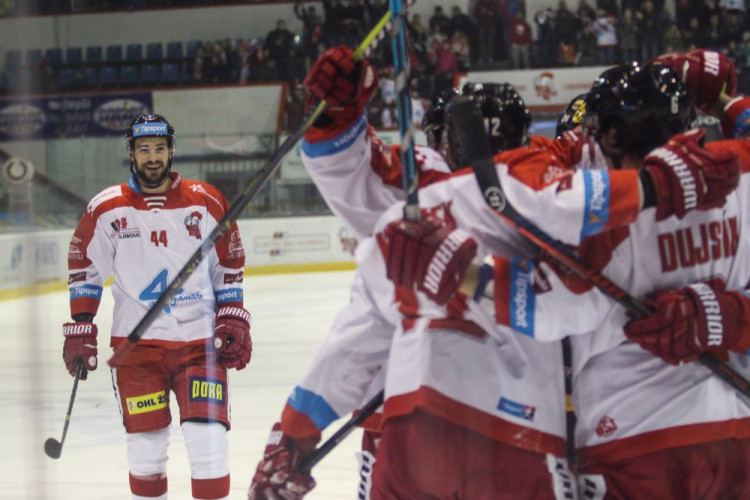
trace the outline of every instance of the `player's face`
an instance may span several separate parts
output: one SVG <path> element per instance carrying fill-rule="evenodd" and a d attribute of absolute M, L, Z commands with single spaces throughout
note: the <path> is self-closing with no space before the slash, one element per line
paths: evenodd
<path fill-rule="evenodd" d="M 132 157 L 139 183 L 143 189 L 152 190 L 162 188 L 166 186 L 168 182 L 168 168 L 171 153 L 170 153 L 166 137 L 145 137 L 135 139 Z"/>

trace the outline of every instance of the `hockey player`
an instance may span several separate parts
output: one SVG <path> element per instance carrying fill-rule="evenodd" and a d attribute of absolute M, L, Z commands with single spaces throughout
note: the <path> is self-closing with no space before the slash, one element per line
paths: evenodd
<path fill-rule="evenodd" d="M 656 309 L 655 315 L 628 324 L 627 312 L 584 281 L 549 263 L 496 256 L 476 273 L 469 272 L 463 288 L 500 324 L 511 327 L 519 337 L 551 341 L 570 334 L 574 358 L 573 393 L 577 418 L 579 493 L 585 498 L 629 499 L 634 498 L 686 499 L 711 498 L 746 498 L 750 487 L 746 472 L 750 466 L 750 405 L 743 396 L 697 363 L 675 364 L 692 359 L 701 352 L 710 352 L 730 361 L 735 369 L 748 375 L 746 352 L 750 345 L 747 333 L 748 301 L 741 293 L 728 291 L 745 288 L 750 274 L 747 238 L 743 238 L 742 214 L 748 210 L 748 175 L 743 174 L 738 189 L 716 208 L 693 211 L 681 218 L 660 213 L 658 206 L 648 209 L 631 226 L 588 237 L 578 249 L 584 260 L 602 269 L 604 274 L 637 297 L 653 295 L 648 303 Z M 619 165 L 627 165 L 626 157 L 638 152 L 639 141 L 646 141 L 662 125 L 654 116 L 655 109 L 667 110 L 675 102 L 674 94 L 652 77 L 659 72 L 657 64 L 641 65 L 624 65 L 602 74 L 586 99 L 586 127 L 606 153 L 620 158 Z M 743 173 L 749 170 L 750 142 L 735 140 L 706 145 L 709 151 L 734 151 L 743 161 Z M 723 129 L 736 129 L 735 120 L 750 107 L 750 99 L 730 101 L 725 109 Z M 425 260 L 439 242 L 421 239 L 412 255 Z M 656 161 L 675 161 L 669 142 L 649 155 Z M 417 243 L 401 232 L 402 245 Z M 418 271 L 413 281 L 419 289 L 422 276 Z M 646 113 L 650 116 L 649 130 L 643 130 Z M 449 286 L 438 293 L 451 295 L 455 289 Z M 712 97 L 727 103 L 726 96 Z M 698 74 L 714 83 L 710 75 Z M 406 276 L 394 268 L 397 277 Z"/>
<path fill-rule="evenodd" d="M 228 497 L 230 484 L 227 432 L 230 428 L 227 368 L 243 369 L 251 358 L 250 315 L 243 307 L 242 286 L 245 256 L 237 226 L 234 222 L 225 236 L 220 239 L 120 365 L 112 369 L 113 382 L 127 437 L 130 488 L 133 499 L 167 499 L 167 452 L 171 419 L 170 402 L 173 393 L 179 407 L 180 421 L 191 468 L 193 499 L 222 499 Z M 175 146 L 174 128 L 159 114 L 138 115 L 127 128 L 125 142 L 131 164 L 132 177 L 124 184 L 112 186 L 99 193 L 89 203 L 71 239 L 68 257 L 71 321 L 63 325 L 64 345 L 63 357 L 71 376 L 76 374 L 79 364 L 83 365 L 81 380 L 98 367 L 97 326 L 93 321 L 99 307 L 105 281 L 113 274 L 112 292 L 115 300 L 110 346 L 117 349 L 201 243 L 225 215 L 229 205 L 219 191 L 206 183 L 184 179 L 171 170 Z"/>
<path fill-rule="evenodd" d="M 300 496 L 314 485 L 312 477 L 294 472 L 295 464 L 315 446 L 321 430 L 341 415 L 349 413 L 382 389 L 385 364 L 391 337 L 401 317 L 389 302 L 375 303 L 372 298 L 378 294 L 367 284 L 376 282 L 369 274 L 383 275 L 384 269 L 370 266 L 358 270 L 352 290 L 352 301 L 339 314 L 305 378 L 294 390 L 272 435 L 281 438 L 267 448 L 266 457 L 259 466 L 251 487 L 250 498 L 278 495 Z M 367 98 L 358 98 L 341 112 L 334 97 L 332 111 L 308 133 L 303 144 L 303 158 L 324 197 L 343 220 L 359 234 L 372 232 L 366 221 L 375 221 L 367 211 L 379 213 L 402 197 L 400 148 L 385 145 L 367 125 L 344 155 L 336 149 L 336 142 L 349 131 L 335 128 L 337 124 L 357 125 L 362 113 L 361 104 Z M 481 96 L 487 118 L 516 120 L 520 111 L 523 119 L 515 136 L 499 137 L 493 147 L 500 149 L 518 146 L 526 141 L 529 121 L 528 111 L 513 87 L 502 85 L 467 88 L 467 92 Z M 443 111 L 450 95 L 457 95 L 457 90 L 435 97 L 423 123 L 431 148 L 416 146 L 417 166 L 420 171 L 420 185 L 426 185 L 447 176 L 452 169 L 432 148 L 438 149 L 442 138 Z M 377 435 L 377 419 L 371 420 L 363 437 L 360 494 L 367 495 Z M 316 63 L 308 80 L 322 81 L 318 71 L 330 70 L 325 66 L 345 55 L 333 48 Z M 351 150 L 365 149 L 364 156 L 371 155 L 371 166 L 348 161 Z M 353 205 L 349 192 L 361 189 L 363 204 Z M 315 87 L 319 98 L 331 100 L 330 90 Z M 363 61 L 360 74 L 367 71 L 368 61 Z M 352 78 L 345 75 L 347 86 Z M 342 178 L 346 189 L 342 189 Z"/>
<path fill-rule="evenodd" d="M 308 150 L 315 154 L 317 149 L 323 153 L 307 159 L 311 175 L 327 176 L 332 181 L 317 183 L 328 200 L 329 196 L 342 196 L 341 187 L 332 183 L 337 179 L 346 178 L 353 173 L 361 177 L 377 178 L 372 174 L 371 169 L 388 172 L 388 167 L 395 167 L 397 162 L 377 160 L 380 156 L 375 152 L 383 150 L 379 142 L 373 140 L 368 148 L 370 138 L 366 137 L 366 124 L 357 121 L 361 112 L 356 110 L 356 104 L 360 98 L 352 98 L 349 107 L 355 107 L 354 111 L 339 105 L 335 100 L 333 108 L 335 112 L 342 110 L 341 114 L 327 118 L 323 124 L 306 137 L 306 142 L 303 146 L 303 150 Z M 285 433 L 277 432 L 273 434 L 277 439 L 272 446 L 268 446 L 266 457 L 259 465 L 253 484 L 253 491 L 257 492 L 264 488 L 273 488 L 274 493 L 286 489 L 287 495 L 292 489 L 298 493 L 308 491 L 311 483 L 299 474 L 294 474 L 294 467 L 289 464 L 292 459 L 298 459 L 306 451 L 299 446 L 305 442 L 308 452 L 312 445 L 304 437 L 312 435 L 308 430 L 318 431 L 315 425 L 307 425 L 307 432 L 298 433 L 297 438 L 290 434 L 295 432 L 287 424 Z M 378 179 L 373 183 L 381 188 L 372 196 L 368 190 L 366 196 L 361 196 L 367 206 L 371 206 L 370 201 L 382 199 L 381 192 L 384 182 Z M 337 67 L 328 67 L 327 72 L 327 79 L 319 77 L 315 81 L 334 81 Z M 350 90 L 358 88 L 356 78 L 347 78 L 347 85 Z M 331 133 L 321 141 L 322 145 L 312 142 L 324 132 Z M 400 183 L 400 169 L 391 174 L 390 178 Z M 336 212 L 338 207 L 348 207 L 352 205 L 350 201 L 331 206 Z M 326 412 L 329 419 L 326 423 L 337 417 L 336 412 Z M 295 398 L 289 401 L 299 405 L 302 398 Z M 330 101 L 333 94 L 318 95 Z M 271 478 L 275 474 L 277 478 L 276 484 L 271 484 Z M 325 124 L 339 128 L 326 130 Z M 370 232 L 368 228 L 359 231 L 359 234 Z M 388 147 L 386 158 L 390 158 L 391 151 Z M 373 187 L 372 183 L 364 183 L 365 187 Z M 343 65 L 338 60 L 331 65 Z M 311 158 L 314 164 L 312 169 L 309 165 Z M 359 184 L 355 183 L 355 193 L 359 188 Z M 343 196 L 349 196 L 349 191 L 344 191 Z M 282 429 L 286 419 L 282 416 Z M 351 63 L 352 72 L 357 67 Z M 364 149 L 364 153 L 352 153 Z M 293 413 L 285 410 L 285 416 Z M 346 116 L 347 120 L 341 119 L 342 115 Z M 338 58 L 342 54 L 334 54 Z M 312 399 L 313 403 L 320 400 Z"/>

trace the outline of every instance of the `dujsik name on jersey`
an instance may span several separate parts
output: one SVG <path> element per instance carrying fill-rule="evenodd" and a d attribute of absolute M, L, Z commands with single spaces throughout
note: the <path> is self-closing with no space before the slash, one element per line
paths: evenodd
<path fill-rule="evenodd" d="M 658 242 L 662 271 L 673 271 L 679 268 L 687 268 L 708 262 L 731 257 L 736 254 L 739 242 L 738 217 L 732 217 L 727 219 L 700 224 L 696 227 L 679 229 L 673 232 L 658 234 Z"/>

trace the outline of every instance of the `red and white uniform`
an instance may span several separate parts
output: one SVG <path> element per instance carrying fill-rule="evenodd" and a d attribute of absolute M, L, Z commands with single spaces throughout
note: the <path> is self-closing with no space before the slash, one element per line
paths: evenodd
<path fill-rule="evenodd" d="M 573 400 L 577 418 L 576 441 L 581 482 L 590 498 L 601 498 L 607 490 L 608 498 L 635 497 L 682 498 L 744 498 L 750 488 L 746 472 L 750 459 L 750 401 L 697 362 L 671 366 L 626 339 L 621 327 L 629 320 L 625 309 L 584 281 L 556 272 L 549 264 L 504 257 L 494 257 L 494 280 L 484 292 L 495 299 L 481 302 L 500 324 L 513 328 L 517 336 L 552 342 L 570 335 L 573 352 Z M 681 288 L 693 282 L 721 277 L 729 289 L 746 290 L 750 277 L 750 236 L 743 219 L 750 209 L 750 141 L 728 140 L 705 145 L 709 149 L 730 149 L 739 155 L 744 170 L 738 190 L 729 196 L 723 208 L 688 213 L 681 221 L 673 216 L 657 223 L 653 208 L 646 210 L 632 225 L 588 238 L 579 249 L 583 260 L 601 269 L 603 274 L 636 297 L 644 297 L 660 289 Z M 677 478 L 670 480 L 637 481 L 633 478 L 653 478 L 654 471 L 668 471 L 672 463 L 690 463 L 690 468 Z M 730 366 L 746 377 L 750 376 L 750 356 L 731 353 Z M 727 114 L 726 120 L 733 120 L 742 113 Z M 696 454 L 704 458 L 695 462 Z"/>
<path fill-rule="evenodd" d="M 227 304 L 242 306 L 245 254 L 236 223 L 232 223 L 224 236 L 210 248 L 202 261 L 145 332 L 134 348 L 112 372 L 113 383 L 128 438 L 128 455 L 131 490 L 135 498 L 156 497 L 167 494 L 166 469 L 172 394 L 176 398 L 192 473 L 192 494 L 198 498 L 218 498 L 227 496 L 230 485 L 227 432 L 230 427 L 229 396 L 227 371 L 206 348 L 213 334 L 217 306 Z M 120 345 L 148 311 L 227 212 L 228 204 L 219 191 L 206 183 L 182 179 L 172 172 L 169 188 L 163 194 L 144 194 L 132 176 L 129 182 L 104 189 L 91 200 L 76 229 L 69 248 L 69 281 L 71 314 L 97 314 L 105 281 L 113 275 L 114 318 L 110 342 L 113 347 Z M 157 481 L 143 478 L 160 477 Z"/>
<path fill-rule="evenodd" d="M 373 374 L 381 375 L 394 327 L 400 320 L 400 314 L 384 304 L 392 303 L 392 297 L 384 302 L 373 303 L 374 292 L 369 289 L 376 280 L 362 275 L 385 276 L 378 267 L 359 266 L 352 289 L 352 302 L 339 313 L 329 335 L 321 346 L 308 373 L 290 397 L 282 419 L 282 430 L 293 436 L 302 437 L 318 431 L 368 400 L 383 386 L 379 383 L 368 385 Z M 399 145 L 386 145 L 376 134 L 363 115 L 347 129 L 311 129 L 302 144 L 302 158 L 309 173 L 332 211 L 361 238 L 371 234 L 376 220 L 387 209 L 404 197 Z M 420 189 L 450 176 L 450 169 L 441 155 L 426 147 L 416 146 L 415 153 Z M 531 141 L 533 150 L 553 149 L 556 155 L 589 168 L 595 157 L 603 165 L 603 158 L 590 153 L 579 144 L 577 150 L 565 149 L 548 140 L 534 136 Z M 553 175 L 543 174 L 553 181 L 557 172 L 568 168 L 559 163 L 549 167 Z M 632 189 L 638 190 L 631 182 L 637 182 L 636 176 L 628 172 L 622 179 Z M 527 153 L 519 152 L 521 156 L 513 169 L 520 169 L 520 162 L 529 160 Z M 524 194 L 530 198 L 541 195 L 534 189 Z M 628 218 L 637 212 L 637 206 L 629 206 Z M 354 358 L 357 362 L 341 363 L 338 359 Z M 540 163 L 550 156 L 539 153 Z M 628 202 L 637 202 L 637 197 L 628 197 Z M 477 183 L 471 177 L 468 183 Z"/>
<path fill-rule="evenodd" d="M 105 189 L 91 200 L 74 233 L 68 255 L 71 314 L 97 313 L 105 280 L 114 274 L 112 290 L 115 301 L 112 341 L 114 347 L 130 333 L 160 295 L 226 213 L 229 205 L 217 189 L 202 182 L 182 179 L 173 173 L 174 180 L 164 194 L 145 195 L 133 181 Z M 142 337 L 138 344 L 178 347 L 186 343 L 200 344 L 212 336 L 216 304 L 243 303 L 242 281 L 245 259 L 244 249 L 237 227 L 234 222 L 226 235 L 217 243 Z"/>
<path fill-rule="evenodd" d="M 338 314 L 303 380 L 295 387 L 282 415 L 282 430 L 292 437 L 305 437 L 315 434 L 337 419 L 352 412 L 368 401 L 383 388 L 384 369 L 393 332 L 401 317 L 390 301 L 377 303 L 374 298 L 383 294 L 373 292 L 369 287 L 374 280 L 365 276 L 374 273 L 386 274 L 384 269 L 360 269 L 356 273 L 351 290 L 351 301 Z M 361 239 L 370 234 L 377 218 L 382 212 L 404 197 L 403 192 L 400 146 L 384 144 L 362 114 L 349 129 L 310 129 L 302 144 L 303 161 L 316 186 L 334 213 Z M 448 177 L 451 169 L 441 156 L 429 148 L 417 146 L 415 150 L 420 186 Z M 367 422 L 366 427 L 375 429 L 379 426 L 377 417 Z"/>
<path fill-rule="evenodd" d="M 446 341 L 466 351 L 462 358 L 466 377 L 450 377 L 447 388 L 434 381 L 424 380 L 426 393 L 437 395 L 438 416 L 455 416 L 468 409 L 467 420 L 458 423 L 509 445 L 552 457 L 565 456 L 565 408 L 563 382 L 562 354 L 559 345 L 542 345 L 497 332 L 490 337 L 468 319 L 439 310 L 437 323 L 425 321 L 419 335 L 408 334 L 410 339 L 427 338 L 427 346 L 415 346 L 428 367 L 454 362 L 445 358 L 443 342 L 430 345 L 435 328 L 443 327 Z M 365 239 L 357 253 L 360 264 L 352 291 L 352 303 L 341 311 L 306 376 L 289 397 L 282 418 L 282 430 L 295 438 L 315 434 L 336 419 L 358 407 L 383 385 L 372 378 L 381 376 L 395 327 L 401 323 L 401 313 L 392 306 L 395 290 L 385 276 L 385 270 L 376 239 Z M 379 214 L 403 196 L 399 148 L 383 144 L 361 118 L 349 128 L 329 136 L 308 133 L 302 151 L 305 164 L 331 209 L 360 237 L 370 234 Z M 574 162 L 587 169 L 598 160 L 603 168 L 604 159 L 581 144 L 575 149 L 555 149 L 551 142 L 536 138 L 533 150 L 518 150 L 511 161 L 501 163 L 504 182 L 522 184 L 521 201 L 541 197 L 556 200 L 555 184 Z M 564 193 L 571 199 L 598 196 L 596 225 L 582 219 L 568 238 L 578 241 L 584 233 L 631 221 L 638 214 L 638 177 L 632 172 L 616 172 L 614 183 L 606 171 L 564 178 L 575 186 L 573 191 Z M 472 226 L 478 209 L 484 214 L 489 242 L 512 240 L 507 249 L 513 254 L 530 255 L 529 245 L 486 206 L 472 172 L 454 175 L 432 204 L 452 214 L 452 198 L 460 198 L 462 227 Z M 417 147 L 416 155 L 421 195 L 443 184 L 448 169 L 441 157 L 431 150 Z M 407 396 L 391 403 L 392 415 L 404 414 L 424 404 Z M 495 387 L 488 393 L 477 380 L 506 380 L 502 391 Z M 558 199 L 548 211 L 560 220 L 567 201 Z M 412 360 L 412 351 L 398 348 L 390 356 L 403 356 Z M 559 473 L 556 484 L 560 493 L 565 490 L 566 476 Z M 409 370 L 413 374 L 402 381 L 420 383 L 419 371 Z M 604 194 L 590 188 L 598 182 L 607 185 Z M 557 464 L 539 463 L 545 474 Z M 468 342 L 458 331 L 468 331 L 473 340 Z M 540 152 L 545 146 L 556 154 Z M 610 192 L 618 203 L 609 203 Z M 400 214 L 400 207 L 391 210 L 391 214 Z M 531 165 L 526 178 L 521 172 Z M 389 378 L 394 369 L 387 369 Z"/>

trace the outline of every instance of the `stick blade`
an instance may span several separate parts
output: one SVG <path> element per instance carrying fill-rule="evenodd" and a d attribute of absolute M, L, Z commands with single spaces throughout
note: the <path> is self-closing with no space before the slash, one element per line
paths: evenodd
<path fill-rule="evenodd" d="M 44 448 L 45 452 L 50 458 L 57 459 L 61 456 L 62 444 L 57 440 L 53 438 L 49 438 L 45 441 Z"/>

